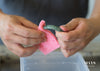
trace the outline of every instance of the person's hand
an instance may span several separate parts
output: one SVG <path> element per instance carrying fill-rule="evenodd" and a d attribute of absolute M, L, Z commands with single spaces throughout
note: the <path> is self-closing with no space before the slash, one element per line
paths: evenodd
<path fill-rule="evenodd" d="M 85 47 L 91 40 L 99 34 L 98 30 L 96 29 L 95 22 L 93 22 L 93 21 L 89 19 L 80 18 L 76 18 L 72 20 L 67 24 L 65 25 L 61 25 L 60 28 L 65 32 L 60 32 L 56 31 L 56 36 L 58 40 L 61 47 L 61 50 L 65 57 L 68 57 L 74 54 Z"/>
<path fill-rule="evenodd" d="M 25 57 L 30 55 L 34 53 L 39 47 L 39 46 L 38 44 L 44 41 L 45 41 L 45 36 L 44 38 L 45 34 L 44 33 L 38 30 L 38 26 L 24 18 L 19 16 L 12 15 L 8 15 L 1 12 L 0 15 L 0 36 L 2 40 L 6 46 L 7 48 L 20 57 Z M 21 45 L 32 45 L 32 46 L 25 48 Z"/>

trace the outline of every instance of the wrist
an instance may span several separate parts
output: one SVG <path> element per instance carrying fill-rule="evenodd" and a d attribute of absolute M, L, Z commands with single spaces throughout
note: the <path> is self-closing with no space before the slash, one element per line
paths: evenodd
<path fill-rule="evenodd" d="M 99 35 L 100 33 L 100 17 L 96 16 L 98 17 L 94 16 L 96 17 L 90 17 L 89 20 L 93 26 L 93 28 Z"/>

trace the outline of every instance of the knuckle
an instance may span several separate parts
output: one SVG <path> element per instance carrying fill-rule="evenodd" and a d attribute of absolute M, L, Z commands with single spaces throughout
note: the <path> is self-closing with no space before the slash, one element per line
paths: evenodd
<path fill-rule="evenodd" d="M 6 30 L 8 31 L 12 31 L 12 27 L 9 23 L 9 25 L 7 25 Z"/>
<path fill-rule="evenodd" d="M 71 38 L 68 34 L 65 38 L 66 41 L 69 41 Z"/>

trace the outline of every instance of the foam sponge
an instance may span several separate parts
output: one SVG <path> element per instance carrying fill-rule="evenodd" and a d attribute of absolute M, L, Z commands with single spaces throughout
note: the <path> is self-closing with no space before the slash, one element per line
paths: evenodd
<path fill-rule="evenodd" d="M 41 21 L 38 28 L 39 30 L 45 33 L 46 37 L 46 41 L 41 43 L 40 46 L 40 48 L 39 48 L 41 52 L 43 52 L 44 55 L 46 55 L 50 53 L 60 47 L 60 46 L 54 34 L 50 31 L 43 28 L 45 25 L 46 25 L 44 20 L 41 20 Z"/>

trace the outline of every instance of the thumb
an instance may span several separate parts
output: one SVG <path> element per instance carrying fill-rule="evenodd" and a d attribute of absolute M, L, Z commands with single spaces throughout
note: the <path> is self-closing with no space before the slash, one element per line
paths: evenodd
<path fill-rule="evenodd" d="M 71 21 L 65 25 L 61 25 L 60 28 L 64 31 L 66 32 L 74 30 L 78 25 L 78 21 L 73 20 Z"/>

